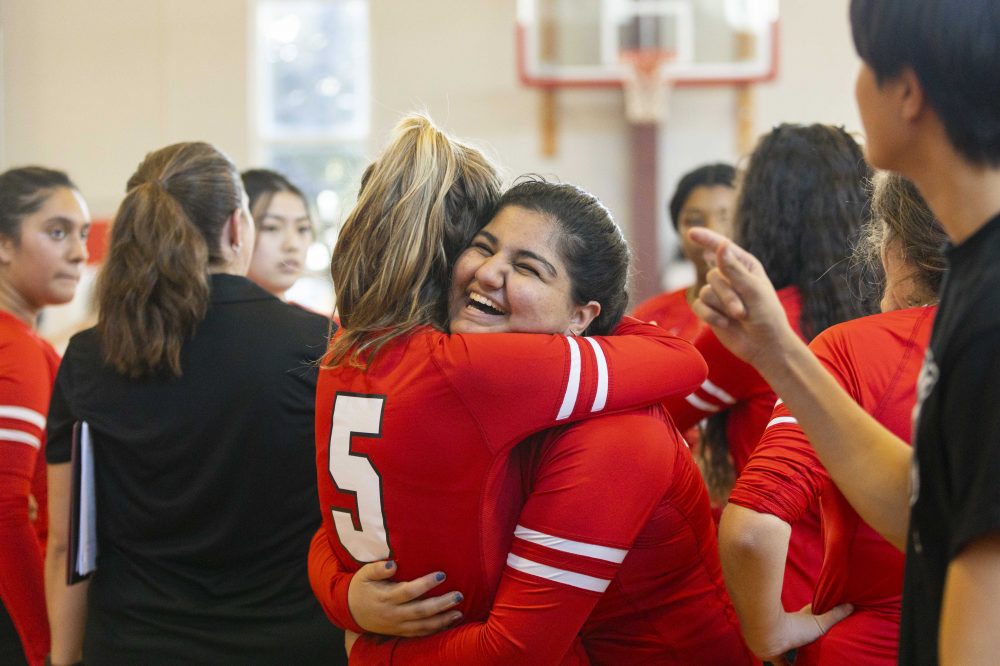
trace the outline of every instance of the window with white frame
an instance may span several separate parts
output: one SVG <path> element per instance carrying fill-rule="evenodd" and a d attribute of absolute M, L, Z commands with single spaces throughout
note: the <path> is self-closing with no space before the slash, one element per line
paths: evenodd
<path fill-rule="evenodd" d="M 256 0 L 256 65 L 258 163 L 283 173 L 310 197 L 317 217 L 317 238 L 307 257 L 308 271 L 324 276 L 342 218 L 353 203 L 362 172 L 366 164 L 366 149 L 369 132 L 369 57 L 367 0 Z"/>

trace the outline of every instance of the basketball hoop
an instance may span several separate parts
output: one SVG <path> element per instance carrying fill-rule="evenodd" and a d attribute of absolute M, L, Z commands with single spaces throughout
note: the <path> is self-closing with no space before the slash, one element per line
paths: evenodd
<path fill-rule="evenodd" d="M 675 59 L 675 54 L 672 50 L 656 49 L 627 49 L 619 52 L 619 59 L 626 69 L 622 81 L 625 97 L 626 118 L 633 124 L 658 124 L 666 120 L 670 96 L 673 86 L 673 81 L 664 75 L 664 65 Z"/>

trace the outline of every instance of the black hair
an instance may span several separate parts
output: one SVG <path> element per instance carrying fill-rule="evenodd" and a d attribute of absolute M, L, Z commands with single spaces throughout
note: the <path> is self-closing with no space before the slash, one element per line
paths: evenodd
<path fill-rule="evenodd" d="M 11 169 L 0 175 L 0 235 L 19 243 L 21 224 L 25 217 L 37 211 L 44 203 L 51 191 L 59 188 L 78 189 L 65 172 L 37 166 L 28 166 Z"/>
<path fill-rule="evenodd" d="M 808 341 L 829 326 L 873 312 L 872 304 L 855 299 L 852 287 L 856 265 L 850 258 L 871 208 L 868 183 L 872 173 L 857 142 L 842 128 L 819 124 L 807 125 L 782 124 L 761 138 L 752 154 L 740 185 L 734 220 L 734 241 L 758 257 L 776 289 L 796 286 L 802 302 L 798 328 Z M 727 411 L 709 418 L 704 431 L 707 482 L 715 496 L 727 496 L 734 475 L 728 456 Z"/>
<path fill-rule="evenodd" d="M 807 125 L 782 124 L 761 138 L 750 159 L 741 184 L 734 219 L 734 240 L 759 258 L 776 289 L 796 286 L 802 298 L 800 330 L 808 341 L 829 326 L 867 313 L 851 295 L 849 277 L 851 252 L 870 213 L 870 195 L 867 185 L 872 173 L 857 142 L 842 128 L 819 124 Z"/>
<path fill-rule="evenodd" d="M 595 301 L 601 304 L 601 312 L 584 331 L 583 335 L 606 335 L 612 331 L 624 315 L 629 299 L 628 283 L 631 254 L 628 244 L 608 209 L 593 195 L 574 185 L 551 183 L 537 176 L 528 176 L 521 179 L 503 194 L 497 204 L 497 213 L 507 206 L 516 206 L 543 214 L 558 224 L 561 231 L 558 250 L 567 269 L 571 285 L 573 302 L 580 304 Z"/>
<path fill-rule="evenodd" d="M 1000 166 L 1000 38 L 1000 3 L 993 0 L 851 0 L 850 16 L 855 47 L 860 57 L 873 71 L 879 84 L 898 76 L 904 68 L 912 68 L 930 104 L 938 114 L 955 149 L 964 157 L 975 164 Z"/>
<path fill-rule="evenodd" d="M 308 214 L 310 209 L 308 200 L 304 193 L 281 173 L 269 169 L 259 168 L 245 170 L 241 175 L 242 181 L 248 196 L 250 210 L 255 222 L 262 219 L 268 208 L 274 195 L 279 192 L 288 192 L 298 197 L 302 202 Z"/>
<path fill-rule="evenodd" d="M 735 188 L 736 184 L 736 168 L 726 163 L 714 163 L 699 167 L 685 174 L 678 183 L 668 206 L 668 211 L 675 230 L 679 230 L 680 214 L 681 210 L 693 191 L 699 187 L 711 187 L 720 186 Z"/>

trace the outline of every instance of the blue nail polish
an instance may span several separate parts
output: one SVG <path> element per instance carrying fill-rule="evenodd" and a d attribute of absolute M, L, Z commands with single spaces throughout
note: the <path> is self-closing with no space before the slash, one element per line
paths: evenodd
<path fill-rule="evenodd" d="M 446 577 L 445 573 L 443 572 L 437 572 L 435 575 L 435 580 L 438 582 L 444 581 Z"/>
<path fill-rule="evenodd" d="M 391 569 L 395 567 L 395 564 L 393 560 L 389 560 L 385 562 L 385 568 L 387 569 Z"/>
<path fill-rule="evenodd" d="M 462 602 L 464 598 L 462 594 L 460 593 L 456 593 L 454 597 L 454 603 L 458 603 Z"/>

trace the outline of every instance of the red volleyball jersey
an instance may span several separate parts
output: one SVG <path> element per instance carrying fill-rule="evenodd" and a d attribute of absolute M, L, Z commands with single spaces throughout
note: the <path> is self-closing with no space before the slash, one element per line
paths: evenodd
<path fill-rule="evenodd" d="M 20 320 L 9 313 L 0 310 L 0 457 L 0 554 L 0 600 L 10 616 L 19 635 L 29 664 L 41 664 L 49 651 L 49 635 L 44 596 L 43 555 L 47 526 L 47 492 L 44 453 L 46 416 L 59 359 L 53 348 Z M 38 502 L 36 523 L 30 523 L 28 510 L 29 494 Z"/>
<path fill-rule="evenodd" d="M 514 445 L 535 431 L 580 419 L 642 405 L 674 392 L 687 393 L 704 378 L 704 363 L 691 345 L 652 326 L 628 319 L 612 337 L 576 338 L 546 335 L 446 335 L 426 327 L 384 349 L 369 370 L 344 366 L 321 370 L 317 394 L 316 427 L 320 501 L 329 542 L 340 565 L 351 572 L 364 562 L 388 558 L 396 559 L 399 579 L 409 579 L 439 568 L 447 573 L 451 584 L 466 595 L 460 607 L 468 620 L 485 620 L 504 565 L 522 499 L 520 468 L 509 455 Z M 346 616 L 346 591 L 332 581 L 326 587 L 333 601 L 332 617 Z M 549 646 L 556 656 L 566 653 L 571 643 Z"/>
<path fill-rule="evenodd" d="M 776 401 L 776 395 L 756 370 L 726 349 L 710 329 L 705 328 L 695 341 L 695 345 L 703 355 L 709 367 L 708 377 L 698 389 L 685 397 L 674 397 L 664 403 L 681 430 L 717 413 L 727 412 L 726 432 L 736 473 L 738 477 L 762 435 Z M 818 508 L 804 514 L 799 522 L 794 525 L 789 550 L 783 595 L 784 607 L 790 611 L 798 610 L 811 600 L 822 555 Z M 787 287 L 777 292 L 789 322 L 800 336 L 801 301 L 797 288 Z"/>
<path fill-rule="evenodd" d="M 691 308 L 686 295 L 688 286 L 674 291 L 667 292 L 651 297 L 636 307 L 633 316 L 641 320 L 654 323 L 672 334 L 687 340 L 694 340 L 702 329 L 704 325 Z"/>
<path fill-rule="evenodd" d="M 365 636 L 356 643 L 352 657 L 363 663 L 559 663 L 563 647 L 579 635 L 589 661 L 596 664 L 660 663 L 665 664 L 715 663 L 734 664 L 756 663 L 743 641 L 721 575 L 714 526 L 701 476 L 680 435 L 657 406 L 602 417 L 547 432 L 542 442 L 528 441 L 521 446 L 527 501 L 521 513 L 490 615 L 484 622 L 472 623 L 427 638 L 386 640 Z M 575 663 L 582 656 L 576 650 L 562 663 Z"/>
<path fill-rule="evenodd" d="M 904 555 L 864 523 L 832 482 L 795 419 L 783 404 L 778 404 L 759 444 L 734 489 L 729 501 L 755 511 L 772 514 L 792 524 L 809 508 L 819 503 L 822 514 L 824 555 L 812 605 L 816 613 L 822 613 L 841 603 L 850 602 L 856 609 L 848 619 L 834 626 L 821 639 L 799 650 L 796 664 L 896 664 Z M 916 382 L 929 340 L 936 307 L 920 307 L 879 314 L 839 324 L 818 335 L 809 347 L 858 404 L 904 441 L 911 441 L 912 413 L 916 397 Z"/>

